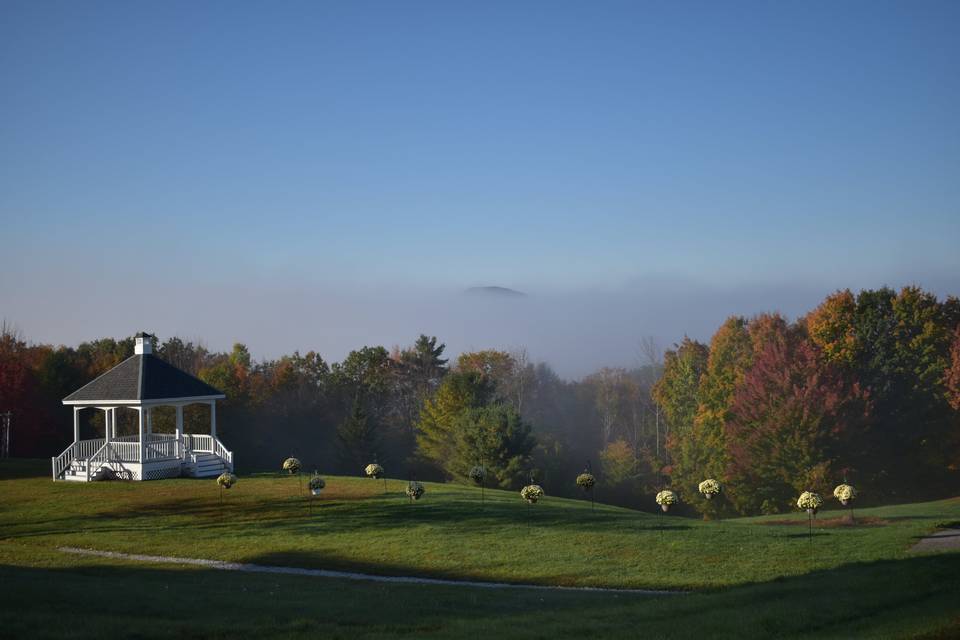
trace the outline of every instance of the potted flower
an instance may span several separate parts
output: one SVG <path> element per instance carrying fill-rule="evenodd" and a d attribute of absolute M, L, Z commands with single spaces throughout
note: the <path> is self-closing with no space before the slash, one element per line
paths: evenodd
<path fill-rule="evenodd" d="M 290 475 L 297 475 L 299 484 L 299 492 L 302 496 L 302 479 L 300 476 L 300 471 L 302 466 L 300 460 L 294 457 L 287 457 L 282 464 L 282 470 L 287 472 Z"/>
<path fill-rule="evenodd" d="M 410 480 L 405 490 L 406 495 L 410 498 L 410 501 L 418 500 L 425 494 L 425 487 L 420 481 Z"/>
<path fill-rule="evenodd" d="M 533 484 L 522 487 L 520 494 L 522 498 L 529 504 L 534 504 L 545 495 L 543 489 L 538 485 Z"/>
<path fill-rule="evenodd" d="M 481 464 L 473 466 L 469 471 L 468 474 L 469 479 L 476 485 L 480 486 L 481 492 L 481 503 L 483 504 L 485 499 L 484 492 L 484 484 L 487 473 L 485 467 Z"/>
<path fill-rule="evenodd" d="M 282 470 L 286 472 L 291 475 L 298 474 L 301 469 L 301 462 L 296 457 L 290 457 L 285 459 L 282 465 Z"/>
<path fill-rule="evenodd" d="M 383 467 L 377 463 L 372 463 L 365 466 L 364 472 L 366 476 L 375 480 L 383 478 L 384 484 L 384 493 L 387 493 L 387 483 Z"/>
<path fill-rule="evenodd" d="M 313 496 L 318 496 L 325 487 L 325 483 L 324 479 L 315 472 L 315 474 L 311 478 L 308 484 L 308 486 Z"/>
<path fill-rule="evenodd" d="M 850 485 L 845 483 L 839 485 L 834 489 L 833 494 L 836 499 L 838 499 L 843 506 L 847 506 L 856 498 L 857 494 L 856 489 Z"/>
<path fill-rule="evenodd" d="M 587 472 L 585 472 L 578 475 L 576 479 L 576 485 L 585 491 L 589 491 L 593 488 L 596 483 L 595 477 L 591 474 Z"/>
<path fill-rule="evenodd" d="M 675 492 L 668 489 L 658 492 L 655 499 L 657 504 L 660 505 L 663 512 L 667 512 L 671 506 L 678 503 L 678 498 Z"/>
<path fill-rule="evenodd" d="M 814 516 L 823 504 L 823 500 L 820 495 L 814 492 L 806 491 L 801 494 L 797 502 L 797 506 L 801 509 L 804 509 L 809 515 Z"/>
<path fill-rule="evenodd" d="M 698 490 L 707 500 L 711 500 L 715 496 L 720 494 L 722 489 L 721 484 L 716 480 L 711 478 L 705 480 L 698 485 Z"/>
<path fill-rule="evenodd" d="M 808 539 L 812 541 L 812 521 L 820 507 L 824 504 L 821 496 L 814 492 L 806 491 L 802 493 L 797 502 L 797 506 L 801 509 L 807 510 L 808 518 Z"/>
<path fill-rule="evenodd" d="M 484 482 L 487 473 L 484 467 L 480 465 L 476 465 L 470 469 L 468 475 L 471 481 L 478 486 L 482 486 Z"/>
<path fill-rule="evenodd" d="M 237 481 L 237 477 L 233 474 L 229 472 L 224 472 L 218 476 L 216 480 L 219 490 L 220 503 L 223 504 L 223 489 L 230 489 Z"/>
<path fill-rule="evenodd" d="M 229 472 L 225 472 L 217 477 L 216 481 L 219 486 L 224 489 L 230 489 L 237 481 L 237 477 L 233 474 Z"/>

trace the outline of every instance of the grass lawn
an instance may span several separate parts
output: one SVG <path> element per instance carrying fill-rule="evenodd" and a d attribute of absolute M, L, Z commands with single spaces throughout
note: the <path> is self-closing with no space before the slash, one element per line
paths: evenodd
<path fill-rule="evenodd" d="M 428 484 L 425 498 L 411 505 L 402 495 L 403 481 L 391 480 L 385 495 L 382 481 L 327 476 L 327 487 L 311 508 L 294 478 L 273 476 L 242 477 L 221 503 L 213 480 L 175 480 L 140 483 L 52 483 L 45 463 L 16 461 L 0 464 L 0 634 L 44 636 L 236 637 L 255 634 L 288 637 L 596 637 L 607 633 L 661 637 L 918 637 L 953 637 L 960 633 L 960 552 L 916 556 L 906 552 L 918 537 L 945 523 L 960 521 L 960 499 L 858 510 L 871 526 L 817 527 L 809 541 L 805 514 L 711 522 L 650 515 L 578 501 L 551 498 L 528 508 L 514 492 L 486 491 L 487 503 L 481 509 L 478 491 L 465 486 Z M 58 546 L 390 574 L 556 585 L 670 589 L 693 592 L 677 596 L 478 589 L 462 587 L 382 584 L 290 576 L 250 574 L 72 556 L 56 551 Z M 823 512 L 821 520 L 843 514 Z"/>

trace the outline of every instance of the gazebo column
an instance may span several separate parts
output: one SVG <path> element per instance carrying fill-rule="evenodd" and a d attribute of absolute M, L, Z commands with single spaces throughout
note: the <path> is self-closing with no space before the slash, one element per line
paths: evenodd
<path fill-rule="evenodd" d="M 112 407 L 110 411 L 111 437 L 111 439 L 116 440 L 117 436 L 117 423 L 116 425 L 117 407 Z"/>
<path fill-rule="evenodd" d="M 216 427 L 216 400 L 210 401 L 211 413 L 211 436 L 215 441 L 217 436 Z M 214 452 L 216 450 L 215 445 L 213 448 Z"/>
<path fill-rule="evenodd" d="M 80 407 L 75 406 L 73 409 L 73 418 L 74 440 L 75 443 L 79 441 L 79 415 Z"/>
<path fill-rule="evenodd" d="M 144 463 L 145 455 L 145 420 L 143 407 L 136 407 L 138 414 L 138 437 L 139 443 L 138 458 L 138 462 Z"/>
<path fill-rule="evenodd" d="M 153 407 L 146 407 L 146 432 L 148 436 L 152 435 L 152 411 Z"/>
<path fill-rule="evenodd" d="M 106 407 L 104 409 L 103 407 L 105 424 L 104 434 L 104 438 L 105 442 L 110 442 L 112 438 L 111 437 L 112 424 L 111 423 L 111 409 Z"/>
<path fill-rule="evenodd" d="M 175 428 L 176 448 L 176 453 L 178 458 L 184 457 L 182 440 L 183 436 L 183 405 L 176 405 L 176 424 Z"/>

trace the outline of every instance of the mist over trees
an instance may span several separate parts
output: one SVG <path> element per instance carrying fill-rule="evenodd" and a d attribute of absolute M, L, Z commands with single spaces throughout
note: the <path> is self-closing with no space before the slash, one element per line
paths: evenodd
<path fill-rule="evenodd" d="M 492 485 L 514 489 L 534 474 L 550 495 L 578 495 L 573 479 L 588 466 L 598 478 L 597 499 L 650 510 L 654 491 L 672 486 L 687 507 L 708 516 L 787 511 L 798 492 L 809 489 L 826 492 L 843 479 L 857 485 L 865 502 L 956 494 L 960 460 L 960 303 L 910 286 L 898 292 L 888 289 L 835 293 L 794 323 L 776 314 L 728 318 L 706 344 L 686 337 L 662 354 L 649 338 L 627 348 L 636 353 L 635 368 L 603 368 L 578 380 L 563 380 L 544 362 L 531 362 L 526 350 L 485 350 L 462 353 L 451 363 L 439 338 L 422 335 L 404 347 L 362 346 L 332 364 L 315 351 L 256 362 L 242 343 L 220 354 L 175 336 L 157 341 L 155 354 L 224 391 L 228 398 L 218 406 L 218 435 L 235 452 L 241 472 L 275 469 L 279 461 L 292 454 L 325 473 L 361 474 L 364 465 L 376 458 L 392 476 L 465 482 L 468 469 L 483 461 Z M 0 410 L 14 412 L 13 455 L 38 457 L 58 454 L 72 439 L 71 413 L 59 400 L 132 354 L 133 338 L 106 338 L 69 347 L 32 344 L 5 324 L 0 332 Z M 209 409 L 196 404 L 185 409 L 186 432 L 206 432 Z M 702 500 L 696 485 L 708 476 L 719 479 L 726 489 L 720 500 Z M 81 438 L 90 438 L 103 431 L 102 413 L 84 411 Z M 173 431 L 173 412 L 157 409 L 155 431 Z M 121 413 L 118 428 L 123 434 L 136 432 L 132 420 Z"/>

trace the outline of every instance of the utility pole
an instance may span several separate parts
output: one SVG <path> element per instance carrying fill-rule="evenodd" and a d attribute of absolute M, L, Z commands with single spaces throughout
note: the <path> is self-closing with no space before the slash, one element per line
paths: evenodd
<path fill-rule="evenodd" d="M 0 458 L 10 458 L 10 444 L 12 425 L 12 411 L 7 411 L 0 414 Z"/>

